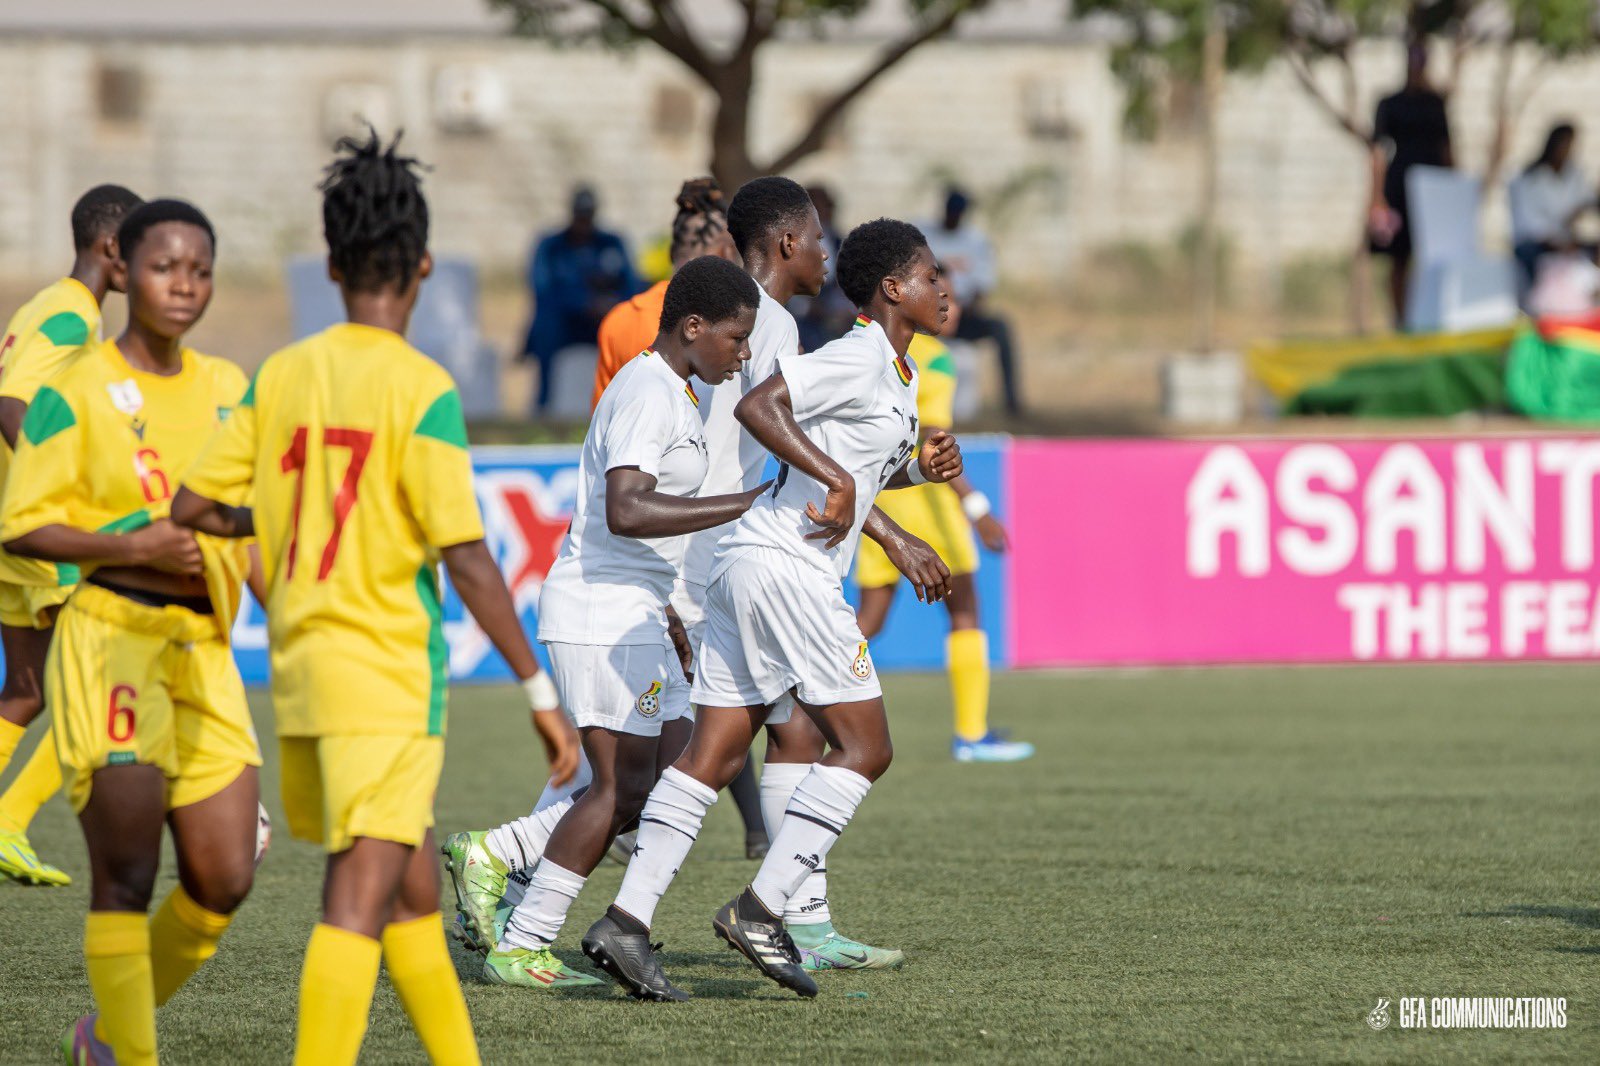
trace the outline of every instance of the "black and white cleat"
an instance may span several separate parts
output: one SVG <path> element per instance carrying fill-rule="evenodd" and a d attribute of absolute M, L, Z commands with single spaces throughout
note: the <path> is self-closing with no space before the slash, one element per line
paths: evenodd
<path fill-rule="evenodd" d="M 712 922 L 717 935 L 752 961 L 768 978 L 806 998 L 816 997 L 818 988 L 814 980 L 802 967 L 800 954 L 780 919 L 770 913 L 748 887 L 745 891 L 718 911 Z"/>
<path fill-rule="evenodd" d="M 593 925 L 582 939 L 581 946 L 584 954 L 635 998 L 660 1002 L 680 1002 L 690 1000 L 690 994 L 673 986 L 663 971 L 656 953 L 660 945 L 651 945 L 648 934 L 629 931 L 623 923 L 635 924 L 624 916 L 621 921 L 613 914 L 614 908 L 609 908 L 606 914 Z"/>

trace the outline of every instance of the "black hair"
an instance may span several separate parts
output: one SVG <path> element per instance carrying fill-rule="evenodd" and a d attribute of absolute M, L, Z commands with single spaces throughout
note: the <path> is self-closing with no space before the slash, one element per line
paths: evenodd
<path fill-rule="evenodd" d="M 128 214 L 144 202 L 141 198 L 121 185 L 103 184 L 91 188 L 78 199 L 71 212 L 71 225 L 75 252 L 86 251 L 102 238 L 115 234 Z"/>
<path fill-rule="evenodd" d="M 882 218 L 856 226 L 843 241 L 837 260 L 836 275 L 841 289 L 854 306 L 862 309 L 868 305 L 884 279 L 888 277 L 901 278 L 919 252 L 928 248 L 926 238 L 917 227 L 903 221 Z"/>
<path fill-rule="evenodd" d="M 135 249 L 150 229 L 163 223 L 176 222 L 197 226 L 207 234 L 215 255 L 216 237 L 214 229 L 207 216 L 191 203 L 175 199 L 157 199 L 143 203 L 132 210 L 122 222 L 117 232 L 120 258 L 125 262 L 131 262 Z"/>
<path fill-rule="evenodd" d="M 687 262 L 673 274 L 665 294 L 659 327 L 663 333 L 675 330 L 686 316 L 694 313 L 709 322 L 721 322 L 758 307 L 760 298 L 756 283 L 744 270 L 727 260 L 714 256 L 701 256 Z"/>
<path fill-rule="evenodd" d="M 669 256 L 675 262 L 690 249 L 704 248 L 716 231 L 727 228 L 726 206 L 723 192 L 714 178 L 706 177 L 685 181 L 677 196 L 677 212 L 672 224 Z"/>
<path fill-rule="evenodd" d="M 397 154 L 400 132 L 385 148 L 375 129 L 370 128 L 365 142 L 346 136 L 335 144 L 336 158 L 328 165 L 319 188 L 323 194 L 323 225 L 330 260 L 349 289 L 370 292 L 392 285 L 405 289 L 417 273 L 428 243 L 429 211 L 420 187 L 421 164 L 415 159 Z"/>
<path fill-rule="evenodd" d="M 802 186 L 788 178 L 772 176 L 752 179 L 738 189 L 727 209 L 729 233 L 741 255 L 748 261 L 752 251 L 761 241 L 785 230 L 797 231 L 808 222 L 813 205 L 810 197 Z"/>
<path fill-rule="evenodd" d="M 1539 156 L 1528 166 L 1527 171 L 1532 171 L 1543 165 L 1551 163 L 1555 155 L 1558 145 L 1564 140 L 1569 141 L 1575 137 L 1576 130 L 1572 123 L 1562 122 L 1551 127 Z"/>

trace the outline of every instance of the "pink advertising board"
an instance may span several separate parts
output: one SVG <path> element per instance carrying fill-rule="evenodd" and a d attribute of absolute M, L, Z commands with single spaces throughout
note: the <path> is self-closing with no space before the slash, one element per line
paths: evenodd
<path fill-rule="evenodd" d="M 1010 611 L 1011 661 L 1016 665 L 1563 659 L 1600 658 L 1600 605 L 1596 598 L 1596 481 L 1600 474 L 1600 436 L 1532 436 L 1523 438 L 1030 441 L 1013 442 L 1009 471 L 1013 541 Z"/>

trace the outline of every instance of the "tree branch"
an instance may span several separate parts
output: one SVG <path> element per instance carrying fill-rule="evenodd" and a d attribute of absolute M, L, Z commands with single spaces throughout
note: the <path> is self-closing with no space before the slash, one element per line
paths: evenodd
<path fill-rule="evenodd" d="M 1302 87 L 1318 107 L 1339 126 L 1364 144 L 1371 141 L 1370 134 L 1359 126 L 1353 116 L 1353 109 L 1349 112 L 1340 109 L 1315 79 L 1307 63 L 1305 56 L 1297 50 L 1289 49 L 1287 54 L 1290 67 Z"/>
<path fill-rule="evenodd" d="M 853 81 L 828 99 L 818 111 L 808 126 L 786 151 L 781 153 L 764 169 L 771 173 L 781 172 L 821 148 L 829 131 L 853 100 L 918 47 L 949 32 L 961 17 L 975 6 L 970 0 L 955 0 L 943 14 L 885 48 L 874 62 Z"/>

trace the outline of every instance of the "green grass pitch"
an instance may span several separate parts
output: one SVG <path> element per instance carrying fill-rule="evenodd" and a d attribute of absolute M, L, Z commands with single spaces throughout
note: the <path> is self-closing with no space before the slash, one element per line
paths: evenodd
<path fill-rule="evenodd" d="M 1600 667 L 1571 666 L 1238 670 L 997 676 L 994 718 L 1039 745 L 1041 756 L 1017 767 L 956 766 L 947 758 L 948 703 L 942 677 L 895 677 L 887 684 L 898 757 L 831 858 L 836 921 L 853 936 L 905 948 L 911 959 L 902 973 L 825 975 L 814 1003 L 784 994 L 712 937 L 710 915 L 752 875 L 730 800 L 720 801 L 657 921 L 669 973 L 698 997 L 687 1005 L 638 1004 L 613 991 L 561 998 L 478 983 L 472 960 L 458 955 L 485 1062 L 992 1062 L 1600 1062 Z M 280 833 L 219 955 L 160 1015 L 163 1061 L 176 1064 L 288 1062 L 300 957 L 316 911 L 321 855 Z M 34 838 L 80 881 L 64 891 L 0 886 L 0 1063 L 47 1062 L 59 1033 L 89 1002 L 79 951 L 86 891 L 82 840 L 59 797 L 38 818 Z M 456 690 L 448 762 L 438 802 L 439 828 L 483 827 L 525 812 L 544 774 L 514 689 Z M 1363 1020 L 1381 996 L 1566 995 L 1569 1027 L 1552 1031 L 1371 1031 Z M 390 987 L 381 982 L 362 1061 L 405 1064 L 423 1059 Z M 604 864 L 576 905 L 561 949 L 577 962 L 576 939 L 612 897 L 621 869 Z M 277 814 L 276 782 L 269 754 L 265 795 Z M 265 700 L 256 699 L 263 736 L 271 736 Z"/>

